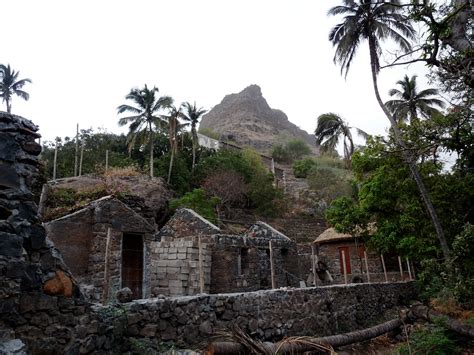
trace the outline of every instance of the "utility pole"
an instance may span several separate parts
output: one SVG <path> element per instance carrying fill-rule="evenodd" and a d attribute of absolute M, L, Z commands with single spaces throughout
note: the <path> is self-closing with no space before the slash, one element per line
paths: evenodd
<path fill-rule="evenodd" d="M 79 143 L 78 141 L 79 137 L 79 125 L 77 122 L 76 131 L 75 150 L 75 155 L 74 172 L 74 176 L 77 176 L 78 169 L 78 165 Z"/>

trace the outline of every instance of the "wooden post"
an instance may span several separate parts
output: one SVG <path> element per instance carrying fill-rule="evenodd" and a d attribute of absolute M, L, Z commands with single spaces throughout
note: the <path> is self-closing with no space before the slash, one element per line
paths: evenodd
<path fill-rule="evenodd" d="M 105 250 L 104 271 L 103 292 L 103 299 L 101 303 L 106 304 L 108 299 L 109 285 L 109 264 L 108 260 L 110 256 L 109 253 L 110 244 L 111 240 L 111 229 L 107 227 L 107 232 Z"/>
<path fill-rule="evenodd" d="M 53 164 L 53 180 L 56 180 L 57 164 L 57 147 L 58 143 L 56 140 L 55 148 Z"/>
<path fill-rule="evenodd" d="M 108 168 L 108 159 L 109 153 L 108 155 L 109 151 L 107 150 L 106 151 L 105 169 L 105 172 L 107 172 Z"/>
<path fill-rule="evenodd" d="M 272 242 L 270 239 L 269 243 L 270 261 L 271 273 L 271 277 L 272 289 L 275 289 L 276 287 L 276 283 L 274 266 L 273 253 Z"/>
<path fill-rule="evenodd" d="M 406 258 L 407 269 L 408 271 L 410 281 L 411 279 L 412 281 L 412 275 L 410 265 L 408 258 Z"/>
<path fill-rule="evenodd" d="M 74 176 L 77 176 L 78 171 L 78 167 L 79 143 L 78 141 L 79 137 L 79 124 L 77 124 L 76 129 L 75 149 L 74 170 Z"/>
<path fill-rule="evenodd" d="M 346 267 L 345 252 L 344 250 L 341 250 L 341 254 L 343 267 L 344 281 L 345 284 L 347 284 L 347 271 Z"/>
<path fill-rule="evenodd" d="M 367 282 L 370 283 L 370 277 L 369 273 L 368 260 L 366 251 L 364 249 L 364 257 L 366 269 L 367 278 Z"/>
<path fill-rule="evenodd" d="M 388 278 L 385 264 L 384 259 L 384 257 L 382 253 L 381 256 L 380 254 L 383 269 L 385 280 L 385 282 L 388 282 Z"/>
<path fill-rule="evenodd" d="M 40 199 L 38 207 L 38 215 L 41 219 L 43 217 L 46 206 L 45 207 L 48 196 L 49 191 L 50 189 L 48 183 L 47 183 L 42 186 L 41 196 L 40 194 Z"/>
<path fill-rule="evenodd" d="M 314 244 L 311 245 L 312 253 L 312 264 L 313 282 L 313 286 L 316 286 L 316 257 L 315 248 Z"/>
<path fill-rule="evenodd" d="M 79 169 L 79 176 L 82 176 L 82 169 L 83 161 L 84 145 L 84 141 L 82 141 L 81 148 L 80 156 Z"/>
<path fill-rule="evenodd" d="M 401 258 L 402 257 L 398 256 L 399 267 L 400 269 L 401 281 L 403 281 L 403 271 Z"/>
<path fill-rule="evenodd" d="M 199 259 L 199 273 L 200 289 L 200 293 L 203 294 L 204 292 L 204 285 L 205 287 L 204 278 L 203 260 L 202 247 L 202 243 L 201 236 L 199 236 L 198 239 Z"/>

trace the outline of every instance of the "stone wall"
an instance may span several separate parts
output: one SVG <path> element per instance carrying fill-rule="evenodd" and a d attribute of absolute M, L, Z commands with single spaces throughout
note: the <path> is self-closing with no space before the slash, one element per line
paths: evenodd
<path fill-rule="evenodd" d="M 258 237 L 243 236 L 219 235 L 212 236 L 211 246 L 212 252 L 211 285 L 211 293 L 252 291 L 272 288 L 271 276 L 269 242 L 270 238 L 262 237 L 262 228 L 255 228 L 259 230 Z M 275 271 L 276 287 L 297 286 L 300 282 L 294 275 L 298 269 L 298 262 L 296 246 L 291 240 L 287 239 L 273 239 L 272 243 Z"/>
<path fill-rule="evenodd" d="M 172 341 L 181 346 L 192 346 L 204 340 L 208 340 L 216 331 L 225 329 L 233 323 L 237 324 L 252 336 L 262 340 L 274 341 L 287 336 L 301 335 L 322 336 L 334 334 L 360 329 L 381 321 L 383 313 L 391 308 L 405 304 L 415 296 L 414 283 L 373 283 L 371 284 L 353 284 L 346 286 L 341 285 L 300 289 L 288 289 L 229 294 L 222 294 L 135 301 L 129 304 L 117 306 L 124 310 L 127 320 L 126 337 L 144 337 L 155 343 Z"/>

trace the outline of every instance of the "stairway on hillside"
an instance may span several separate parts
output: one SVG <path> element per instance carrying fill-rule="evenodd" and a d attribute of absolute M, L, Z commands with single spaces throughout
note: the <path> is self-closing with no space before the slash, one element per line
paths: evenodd
<path fill-rule="evenodd" d="M 296 178 L 294 175 L 292 165 L 280 164 L 277 166 L 282 169 L 285 173 L 285 193 L 297 199 L 299 199 L 302 193 L 308 190 L 309 186 L 305 178 Z"/>

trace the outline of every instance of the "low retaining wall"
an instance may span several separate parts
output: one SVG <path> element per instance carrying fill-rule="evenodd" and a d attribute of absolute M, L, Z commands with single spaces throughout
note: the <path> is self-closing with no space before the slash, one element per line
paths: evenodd
<path fill-rule="evenodd" d="M 250 334 L 262 340 L 276 340 L 285 336 L 302 335 L 322 336 L 340 333 L 362 328 L 379 321 L 385 311 L 394 307 L 405 304 L 416 296 L 413 282 L 399 282 L 397 283 L 381 283 L 340 285 L 299 289 L 284 289 L 243 293 L 207 295 L 159 299 L 139 300 L 128 304 L 115 306 L 115 311 L 120 309 L 126 316 L 127 325 L 125 332 L 126 337 L 147 338 L 152 342 L 172 341 L 181 346 L 192 346 L 206 339 L 217 330 L 224 329 L 234 322 Z"/>

